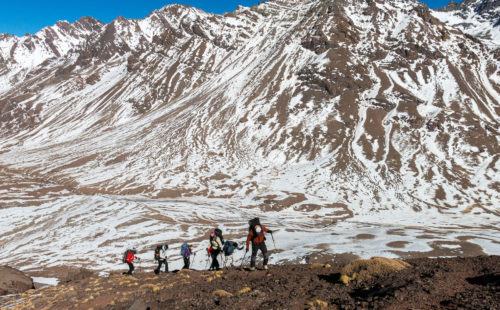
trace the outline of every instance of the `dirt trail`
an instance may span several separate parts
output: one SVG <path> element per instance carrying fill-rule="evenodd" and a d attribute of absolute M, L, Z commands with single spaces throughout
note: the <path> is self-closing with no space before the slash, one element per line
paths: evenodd
<path fill-rule="evenodd" d="M 143 305 L 142 309 L 211 309 L 215 308 L 228 309 L 414 309 L 500 309 L 500 256 L 482 256 L 473 258 L 413 259 L 406 261 L 412 266 L 396 273 L 379 276 L 363 282 L 352 281 L 347 286 L 339 281 L 341 265 L 333 263 L 327 266 L 320 264 L 271 266 L 268 271 L 260 270 L 253 272 L 237 268 L 222 270 L 217 272 L 203 271 L 180 271 L 156 276 L 153 272 L 137 274 L 133 277 L 117 274 L 113 274 L 108 277 L 91 277 L 73 281 L 54 287 L 46 287 L 19 295 L 0 297 L 0 308 L 43 309 L 128 309 L 134 304 Z"/>

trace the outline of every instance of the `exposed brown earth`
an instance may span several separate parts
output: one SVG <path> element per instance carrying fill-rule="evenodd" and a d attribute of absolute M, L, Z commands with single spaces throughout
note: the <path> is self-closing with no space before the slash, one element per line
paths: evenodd
<path fill-rule="evenodd" d="M 56 287 L 46 287 L 17 295 L 0 298 L 1 309 L 10 307 L 26 309 L 131 309 L 131 305 L 139 309 L 207 309 L 211 308 L 234 309 L 436 309 L 500 309 L 500 256 L 482 256 L 473 258 L 410 259 L 405 261 L 410 266 L 397 272 L 376 275 L 366 280 L 353 280 L 346 285 L 340 282 L 341 272 L 343 265 L 334 261 L 329 264 L 271 266 L 268 271 L 260 270 L 253 272 L 238 267 L 214 272 L 185 270 L 156 276 L 153 272 L 139 273 L 132 277 L 114 273 L 108 277 L 81 277 Z"/>
<path fill-rule="evenodd" d="M 13 294 L 18 294 L 34 288 L 33 280 L 22 272 L 13 268 L 6 266 L 0 266 L 0 295 Z"/>

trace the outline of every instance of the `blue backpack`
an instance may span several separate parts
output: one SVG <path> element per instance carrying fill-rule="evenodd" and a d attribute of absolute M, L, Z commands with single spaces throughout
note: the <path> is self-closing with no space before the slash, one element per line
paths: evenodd
<path fill-rule="evenodd" d="M 231 255 L 234 251 L 237 245 L 235 242 L 230 241 L 226 241 L 224 244 L 223 250 L 225 255 L 227 256 Z"/>
<path fill-rule="evenodd" d="M 183 243 L 181 247 L 180 255 L 183 257 L 185 257 L 185 254 L 188 249 L 188 245 L 187 243 Z"/>

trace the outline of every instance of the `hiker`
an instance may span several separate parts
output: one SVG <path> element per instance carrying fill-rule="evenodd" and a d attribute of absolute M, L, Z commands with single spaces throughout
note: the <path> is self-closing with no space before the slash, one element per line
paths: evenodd
<path fill-rule="evenodd" d="M 224 258 L 225 256 L 224 265 L 225 268 L 228 263 L 229 265 L 229 260 L 231 260 L 230 266 L 233 267 L 234 265 L 234 252 L 237 248 L 237 250 L 242 250 L 244 246 L 239 247 L 237 242 L 230 241 L 226 241 L 224 244 L 223 248 Z"/>
<path fill-rule="evenodd" d="M 266 239 L 263 232 L 268 232 L 272 234 L 272 231 L 260 224 L 259 218 L 255 218 L 249 221 L 249 232 L 247 237 L 246 246 L 246 252 L 250 251 L 249 250 L 249 246 L 250 240 L 252 243 L 251 268 L 249 270 L 254 271 L 255 270 L 256 258 L 258 250 L 261 250 L 262 254 L 264 258 L 263 264 L 263 268 L 267 270 L 267 265 L 269 257 L 267 249 L 265 242 Z"/>
<path fill-rule="evenodd" d="M 125 251 L 124 255 L 123 256 L 123 262 L 127 263 L 127 264 L 129 268 L 128 272 L 124 272 L 123 274 L 125 274 L 132 275 L 135 268 L 134 269 L 133 261 L 137 258 L 139 261 L 140 259 L 140 258 L 135 256 L 135 255 L 137 252 L 135 248 L 134 249 Z"/>
<path fill-rule="evenodd" d="M 155 274 L 159 274 L 160 273 L 162 264 L 166 265 L 165 266 L 165 273 L 169 272 L 168 271 L 167 253 L 168 245 L 164 244 L 166 245 L 160 245 L 156 247 L 155 252 L 155 258 L 158 262 L 158 267 L 154 270 Z"/>
<path fill-rule="evenodd" d="M 189 269 L 190 265 L 190 256 L 194 253 L 193 250 L 193 246 L 186 243 L 183 243 L 181 247 L 181 256 L 183 257 L 184 265 L 182 269 Z"/>
<path fill-rule="evenodd" d="M 220 229 L 216 229 L 216 230 L 210 233 L 210 248 L 208 249 L 210 257 L 212 258 L 212 263 L 209 269 L 210 270 L 219 270 L 220 268 L 219 263 L 217 259 L 218 256 L 221 252 L 223 245 L 222 231 Z"/>

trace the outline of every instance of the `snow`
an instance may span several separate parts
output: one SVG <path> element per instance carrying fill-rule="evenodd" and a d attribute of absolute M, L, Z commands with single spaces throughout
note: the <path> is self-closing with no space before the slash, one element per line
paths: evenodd
<path fill-rule="evenodd" d="M 39 283 L 45 285 L 53 286 L 57 286 L 59 282 L 59 279 L 55 278 L 39 277 L 32 277 L 32 278 L 35 283 Z"/>
<path fill-rule="evenodd" d="M 432 15 L 442 22 L 459 29 L 472 36 L 482 37 L 484 42 L 492 48 L 498 48 L 500 45 L 500 27 L 493 27 L 494 19 L 493 21 L 482 17 L 476 13 L 471 6 L 466 12 L 461 11 L 460 12 L 448 12 L 432 11 Z M 464 14 L 466 16 L 461 16 L 460 14 Z"/>

